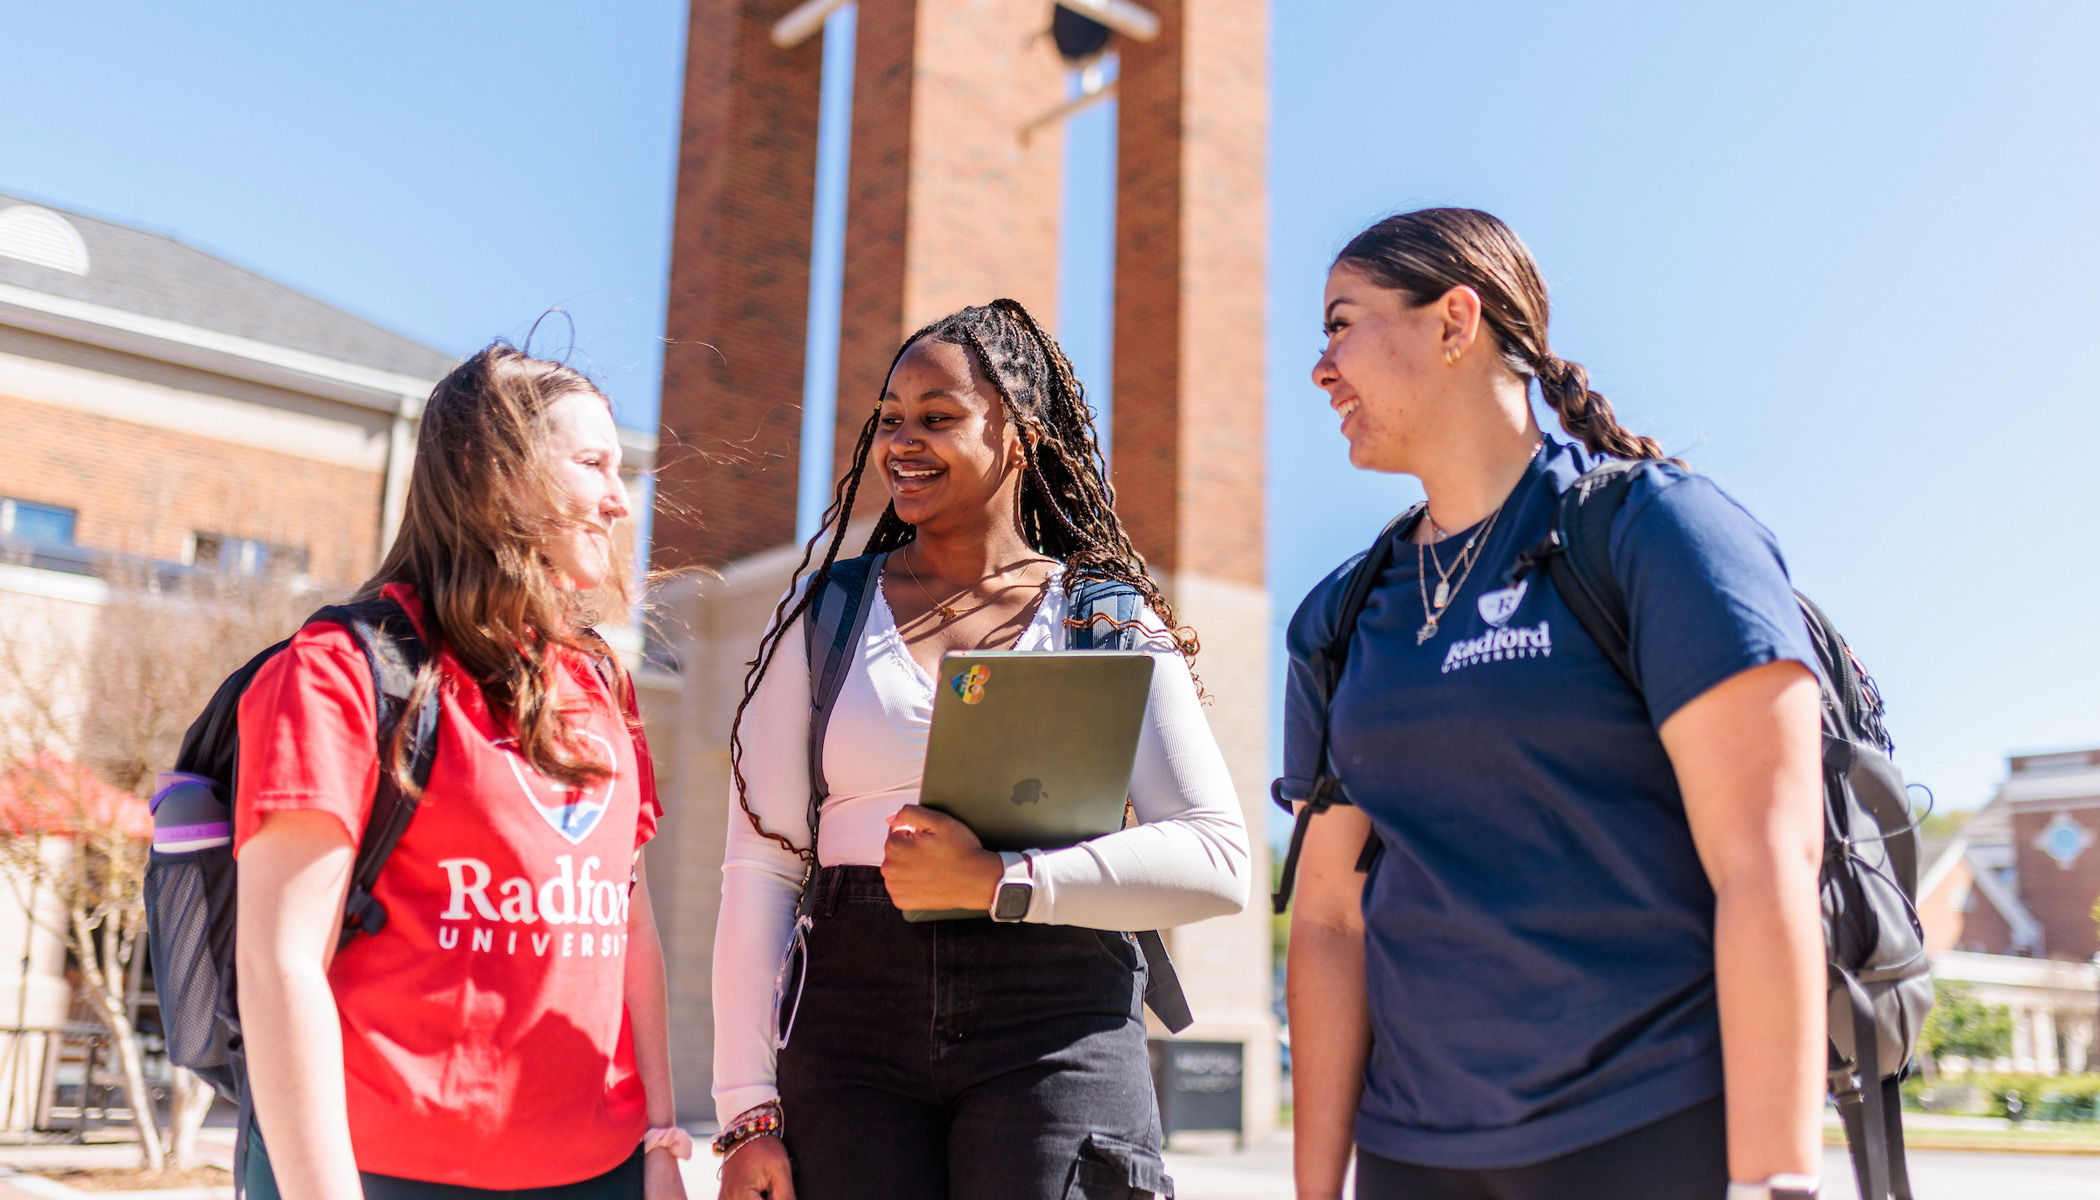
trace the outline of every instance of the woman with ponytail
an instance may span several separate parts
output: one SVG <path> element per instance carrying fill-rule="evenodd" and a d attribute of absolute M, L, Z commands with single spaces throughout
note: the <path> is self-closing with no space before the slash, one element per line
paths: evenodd
<path fill-rule="evenodd" d="M 1131 934 L 1239 911 L 1249 891 L 1249 851 L 1235 791 L 1204 716 L 1189 664 L 1197 644 L 1148 575 L 1116 515 L 1086 398 L 1060 348 L 1017 302 L 964 309 L 915 333 L 899 350 L 829 510 L 756 652 L 732 734 L 733 787 L 714 969 L 715 1075 L 724 1200 L 1085 1200 L 1166 1195 L 1142 1010 L 1145 966 Z M 1091 579 L 1130 591 L 1156 665 L 1130 793 L 1137 825 L 1066 849 L 1001 855 L 983 849 L 966 825 L 916 804 L 940 656 L 949 650 L 1066 648 L 1075 588 Z M 812 670 L 802 626 L 834 577 L 865 577 L 865 614 L 820 746 L 821 797 L 812 798 Z M 871 472 L 890 497 L 859 559 L 839 561 L 847 521 Z M 980 910 L 1001 920 L 907 923 L 900 910 Z M 776 975 L 792 940 L 807 968 Z M 796 913 L 808 888 L 807 925 Z"/>
<path fill-rule="evenodd" d="M 441 379 L 424 408 L 400 531 L 355 607 L 411 634 L 425 657 L 402 710 L 415 714 L 436 696 L 427 785 L 413 787 L 407 721 L 382 745 L 374 671 L 349 628 L 323 613 L 263 665 L 240 700 L 235 832 L 238 875 L 237 966 L 245 1059 L 260 1136 L 246 1141 L 246 1193 L 262 1200 L 460 1200 L 525 1193 L 542 1200 L 684 1200 L 675 1153 L 690 1153 L 690 1139 L 674 1125 L 664 968 L 640 853 L 661 815 L 629 677 L 591 627 L 626 608 L 628 574 L 613 531 L 631 513 L 608 399 L 576 370 L 496 342 Z M 381 911 L 358 910 L 358 934 L 338 943 L 354 865 L 384 776 L 419 800 L 371 889 Z"/>
<path fill-rule="evenodd" d="M 1354 1147 L 1359 1200 L 1795 1197 L 1815 1192 L 1825 1049 L 1818 873 L 1821 850 L 1819 698 L 1812 646 L 1772 536 L 1714 485 L 1622 427 L 1583 369 L 1550 348 L 1547 293 L 1529 250 L 1503 222 L 1477 210 L 1431 209 L 1385 219 L 1351 240 L 1331 268 L 1325 293 L 1326 346 L 1314 368 L 1358 468 L 1416 476 L 1428 503 L 1384 534 L 1342 672 L 1323 702 L 1318 665 L 1338 630 L 1355 559 L 1312 591 L 1291 622 L 1283 798 L 1304 802 L 1322 777 L 1339 782 L 1338 805 L 1306 824 L 1290 948 L 1297 1184 L 1300 1200 L 1337 1197 Z M 1557 592 L 1550 572 L 1519 567 L 1551 530 L 1562 492 L 1608 459 L 1639 460 L 1609 536 L 1610 569 L 1625 600 L 1631 666 L 1623 675 Z M 1532 381 L 1567 436 L 1541 431 L 1528 390 Z"/>

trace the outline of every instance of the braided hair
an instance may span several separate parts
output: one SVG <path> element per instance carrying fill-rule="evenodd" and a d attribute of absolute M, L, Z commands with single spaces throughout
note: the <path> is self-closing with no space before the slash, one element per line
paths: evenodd
<path fill-rule="evenodd" d="M 897 350 L 884 382 L 910 348 L 923 340 L 966 347 L 998 393 L 1007 419 L 1019 429 L 1025 461 L 1017 518 L 1023 537 L 1034 550 L 1064 562 L 1063 585 L 1068 596 L 1086 578 L 1115 580 L 1132 586 L 1166 627 L 1178 651 L 1192 662 L 1200 647 L 1194 631 L 1178 623 L 1173 608 L 1152 579 L 1114 509 L 1115 491 L 1108 478 L 1092 411 L 1067 356 L 1030 313 L 1016 301 L 1003 298 L 945 316 L 910 335 Z M 766 828 L 750 806 L 742 764 L 741 722 L 782 640 L 823 590 L 847 536 L 847 524 L 863 479 L 881 414 L 879 400 L 860 431 L 849 469 L 840 476 L 818 532 L 807 543 L 793 575 L 802 579 L 823 540 L 823 556 L 806 585 L 783 596 L 748 668 L 731 732 L 730 759 L 739 802 L 754 831 L 814 865 L 812 849 Z M 898 517 L 893 504 L 886 506 L 861 553 L 891 552 L 915 539 L 917 529 Z"/>
<path fill-rule="evenodd" d="M 1586 369 L 1551 352 L 1548 340 L 1549 299 L 1543 279 L 1529 249 L 1511 228 L 1485 211 L 1458 208 L 1428 208 L 1380 220 L 1353 238 L 1337 256 L 1336 265 L 1348 265 L 1383 287 L 1407 294 L 1417 304 L 1429 303 L 1459 285 L 1470 287 L 1480 296 L 1483 315 L 1506 367 L 1521 379 L 1537 379 L 1542 396 L 1569 435 L 1580 439 L 1593 454 L 1636 460 L 1665 458 L 1659 443 L 1620 427 L 1606 397 L 1590 388 Z"/>

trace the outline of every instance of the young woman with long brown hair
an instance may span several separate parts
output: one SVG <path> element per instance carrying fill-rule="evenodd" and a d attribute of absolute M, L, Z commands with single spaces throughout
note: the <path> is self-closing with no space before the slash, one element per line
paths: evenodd
<path fill-rule="evenodd" d="M 1117 1200 L 1166 1193 L 1142 1012 L 1145 967 L 1130 933 L 1237 911 L 1247 898 L 1249 854 L 1237 800 L 1184 657 L 1195 650 L 1117 520 L 1089 408 L 1063 354 L 1020 304 L 1005 300 L 960 311 L 912 335 L 899 350 L 817 539 L 828 543 L 818 567 L 782 600 L 750 672 L 731 745 L 735 776 L 715 962 L 715 1080 L 725 1200 Z M 1124 590 L 1156 666 L 1130 794 L 1139 825 L 1061 850 L 1000 855 L 983 849 L 966 825 L 916 804 L 941 654 L 953 649 L 1065 649 L 1075 592 L 1088 579 Z M 849 569 L 866 579 L 864 625 L 850 652 L 819 755 L 812 752 L 812 670 L 803 635 L 811 603 Z M 890 497 L 861 558 L 840 562 L 845 516 L 871 471 Z M 787 1014 L 776 1007 L 776 976 L 807 886 L 806 970 Z M 978 910 L 995 919 L 906 923 L 899 909 Z M 812 765 L 821 770 L 821 805 L 813 821 Z"/>
<path fill-rule="evenodd" d="M 1504 223 L 1477 210 L 1431 209 L 1385 219 L 1354 238 L 1331 266 L 1325 296 L 1326 346 L 1312 372 L 1340 420 L 1353 466 L 1419 478 L 1428 507 L 1392 532 L 1329 704 L 1321 704 L 1314 659 L 1336 634 L 1350 562 L 1315 589 L 1291 621 L 1284 797 L 1302 802 L 1322 775 L 1340 781 L 1344 805 L 1310 819 L 1290 948 L 1297 1185 L 1301 1200 L 1337 1197 L 1354 1144 L 1359 1200 L 1766 1197 L 1812 1193 L 1818 1171 L 1825 1003 L 1817 876 L 1821 850 L 1819 695 L 1810 640 L 1772 536 L 1715 486 L 1621 427 L 1582 369 L 1549 348 L 1547 292 L 1528 249 Z M 1543 543 L 1563 491 L 1606 458 L 1641 461 L 1610 538 L 1610 561 L 1630 618 L 1633 684 L 1586 634 L 1545 570 L 1517 575 L 1518 555 Z M 1533 381 L 1568 436 L 1541 432 L 1529 395 Z"/>
<path fill-rule="evenodd" d="M 392 601 L 412 620 L 429 657 L 406 707 L 439 695 L 435 754 L 418 808 L 377 880 L 384 927 L 336 949 L 351 868 L 381 774 L 405 769 L 377 744 L 373 673 L 343 625 L 313 622 L 262 667 L 241 701 L 235 849 L 239 857 L 238 968 L 247 1065 L 261 1136 L 248 1155 L 250 1195 L 296 1200 L 441 1200 L 523 1190 L 548 1200 L 681 1200 L 669 1074 L 664 970 L 639 852 L 661 814 L 627 676 L 589 627 L 626 606 L 629 585 L 613 528 L 630 514 L 608 400 L 577 371 L 497 342 L 452 370 L 425 405 L 400 533 L 358 599 Z"/>

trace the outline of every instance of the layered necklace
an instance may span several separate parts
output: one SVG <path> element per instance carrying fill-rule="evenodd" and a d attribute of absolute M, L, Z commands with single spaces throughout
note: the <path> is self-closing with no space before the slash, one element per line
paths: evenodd
<path fill-rule="evenodd" d="M 1443 566 L 1433 544 L 1417 543 L 1418 563 L 1418 578 L 1426 622 L 1417 630 L 1417 645 L 1424 643 L 1436 635 L 1441 618 L 1477 563 L 1504 506 L 1499 505 L 1486 521 L 1465 542 L 1451 566 Z M 1427 583 L 1428 565 L 1435 565 L 1439 581 L 1432 596 Z M 1424 518 L 1430 520 L 1433 532 L 1441 532 L 1424 509 Z M 1455 584 L 1451 578 L 1455 572 L 1457 576 Z"/>
<path fill-rule="evenodd" d="M 1437 554 L 1434 543 L 1417 542 L 1418 582 L 1426 621 L 1416 632 L 1417 645 L 1425 643 L 1437 634 L 1441 618 L 1465 583 L 1477 563 L 1508 500 L 1506 495 L 1504 500 L 1465 542 L 1451 565 L 1446 568 Z M 1430 523 L 1433 539 L 1446 536 L 1425 507 L 1422 516 Z M 1438 580 L 1432 596 L 1427 580 L 1430 565 L 1434 565 Z M 1543 439 L 1533 448 L 1532 457 L 1536 457 L 1543 447 Z"/>

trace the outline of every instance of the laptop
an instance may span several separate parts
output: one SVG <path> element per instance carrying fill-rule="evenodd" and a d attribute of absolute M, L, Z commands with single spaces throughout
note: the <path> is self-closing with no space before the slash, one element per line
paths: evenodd
<path fill-rule="evenodd" d="M 1144 652 L 1088 651 L 1040 652 L 976 651 L 945 654 L 936 677 L 936 696 L 919 803 L 952 816 L 968 825 L 986 848 L 998 851 L 1063 848 L 1122 828 L 1137 745 L 1149 696 L 1153 660 Z M 982 910 L 906 911 L 907 921 L 985 917 Z"/>

